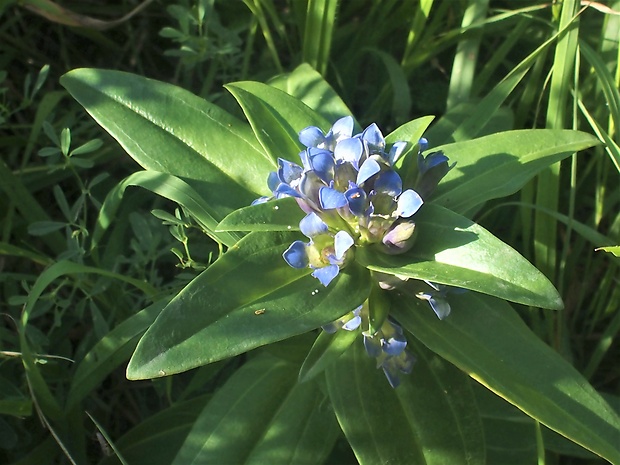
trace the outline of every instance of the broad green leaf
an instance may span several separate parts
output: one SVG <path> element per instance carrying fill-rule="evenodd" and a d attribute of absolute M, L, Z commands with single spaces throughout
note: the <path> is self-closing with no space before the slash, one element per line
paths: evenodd
<path fill-rule="evenodd" d="M 94 346 L 79 363 L 71 379 L 71 385 L 66 404 L 67 411 L 75 406 L 88 395 L 91 391 L 100 386 L 102 381 L 115 369 L 122 363 L 129 359 L 140 338 L 163 309 L 167 301 L 160 301 L 147 307 L 123 321 L 98 342 Z"/>
<path fill-rule="evenodd" d="M 287 197 L 247 207 L 234 211 L 222 220 L 217 227 L 217 231 L 299 231 L 299 223 L 305 214 L 300 208 L 296 201 L 291 197 Z"/>
<path fill-rule="evenodd" d="M 407 253 L 400 255 L 387 255 L 371 247 L 356 249 L 356 260 L 371 270 L 470 289 L 519 303 L 546 308 L 559 309 L 563 306 L 560 296 L 548 279 L 516 251 L 480 226 L 464 217 L 434 204 L 427 204 L 414 216 L 418 235 L 412 249 Z"/>
<path fill-rule="evenodd" d="M 426 116 L 417 118 L 402 125 L 397 128 L 385 137 L 386 142 L 388 145 L 400 141 L 405 141 L 413 144 L 417 144 L 418 140 L 423 136 L 425 131 L 435 118 L 434 116 Z M 401 163 L 397 162 L 396 166 L 400 167 Z"/>
<path fill-rule="evenodd" d="M 233 83 L 226 85 L 226 89 L 230 91 L 240 104 L 258 139 L 266 152 L 271 156 L 275 164 L 280 157 L 293 162 L 298 161 L 298 154 L 304 148 L 298 139 L 298 132 L 309 126 L 318 126 L 326 132 L 333 122 L 327 121 L 301 101 L 280 90 L 268 85 L 256 82 L 247 81 Z M 266 184 L 266 175 L 264 180 Z"/>
<path fill-rule="evenodd" d="M 319 114 L 328 121 L 332 123 L 344 116 L 352 115 L 352 113 L 340 97 L 318 72 L 305 62 L 296 68 L 289 75 L 281 75 L 273 79 L 269 84 L 284 91 L 300 100 Z"/>
<path fill-rule="evenodd" d="M 474 391 L 484 428 L 487 454 L 487 463 L 492 464 L 512 465 L 535 464 L 537 456 L 536 431 L 535 421 L 516 408 L 481 385 L 476 385 Z"/>
<path fill-rule="evenodd" d="M 444 320 L 439 320 L 425 303 L 411 299 L 399 301 L 400 305 L 393 307 L 394 315 L 402 325 L 430 349 L 457 366 L 476 380 L 532 417 L 553 430 L 614 463 L 620 463 L 620 452 L 617 446 L 620 435 L 620 418 L 579 372 L 574 369 L 567 361 L 541 341 L 529 330 L 509 304 L 503 301 L 477 293 L 468 293 L 451 298 L 452 313 Z"/>
<path fill-rule="evenodd" d="M 400 141 L 409 142 L 405 151 L 394 165 L 401 176 L 404 186 L 412 186 L 417 176 L 418 171 L 417 162 L 418 160 L 417 153 L 412 150 L 418 146 L 418 142 L 426 130 L 433 120 L 435 116 L 425 116 L 408 122 L 400 126 L 385 137 L 387 145 Z"/>
<path fill-rule="evenodd" d="M 204 463 L 233 464 L 301 464 L 321 463 L 330 451 L 339 433 L 337 424 L 330 409 L 322 408 L 325 398 L 315 383 L 296 384 L 298 366 L 270 356 L 263 356 L 251 360 L 240 368 L 215 395 L 201 412 L 172 464 L 177 465 Z"/>
<path fill-rule="evenodd" d="M 299 373 L 299 382 L 304 382 L 308 381 L 325 370 L 325 368 L 334 362 L 341 356 L 356 339 L 361 338 L 361 334 L 360 330 L 349 331 L 345 330 L 339 330 L 332 334 L 323 331 L 319 334 L 315 342 L 303 363 Z"/>
<path fill-rule="evenodd" d="M 432 202 L 446 207 L 459 213 L 463 213 L 491 199 L 507 196 L 518 191 L 534 176 L 544 168 L 567 157 L 573 153 L 598 144 L 599 140 L 588 134 L 576 131 L 539 129 L 511 131 L 495 134 L 464 142 L 454 143 L 434 148 L 433 150 L 442 150 L 456 165 L 440 183 L 432 198 Z"/>
<path fill-rule="evenodd" d="M 105 232 L 113 222 L 127 187 L 132 186 L 138 186 L 149 190 L 177 203 L 185 208 L 208 233 L 228 246 L 232 246 L 241 236 L 228 233 L 216 233 L 217 221 L 230 211 L 230 207 L 226 208 L 224 204 L 214 204 L 203 199 L 190 184 L 179 178 L 169 174 L 149 170 L 135 172 L 117 184 L 108 194 L 100 210 L 92 240 L 91 247 L 96 247 Z"/>
<path fill-rule="evenodd" d="M 242 353 L 257 347 L 300 334 L 331 322 L 362 303 L 368 295 L 369 279 L 367 271 L 354 264 L 346 267 L 327 289 L 310 275 L 311 269 L 294 270 L 282 259 L 282 252 L 300 235 L 293 233 L 250 233 L 181 291 L 169 304 L 140 341 L 127 369 L 129 379 L 152 378 L 176 373 Z"/>
<path fill-rule="evenodd" d="M 360 340 L 355 343 L 333 364 L 327 368 L 326 375 L 329 395 L 339 422 L 360 464 L 370 465 L 387 463 L 397 465 L 419 464 L 424 465 L 485 464 L 484 440 L 482 426 L 469 380 L 455 368 L 422 346 L 410 348 L 418 359 L 411 374 L 401 376 L 401 384 L 395 389 L 391 388 L 381 370 L 376 369 L 375 360 L 367 355 Z"/>
<path fill-rule="evenodd" d="M 127 73 L 116 71 L 89 69 L 76 69 L 61 77 L 61 83 L 101 126 L 109 132 L 138 163 L 146 169 L 154 170 L 193 180 L 192 185 L 205 199 L 223 192 L 237 203 L 237 208 L 250 203 L 256 195 L 267 193 L 266 176 L 276 165 L 262 150 L 248 126 L 214 105 L 178 87 Z"/>

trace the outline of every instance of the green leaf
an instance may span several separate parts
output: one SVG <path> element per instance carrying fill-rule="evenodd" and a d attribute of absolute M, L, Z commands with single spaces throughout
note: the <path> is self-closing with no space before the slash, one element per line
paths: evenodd
<path fill-rule="evenodd" d="M 428 465 L 451 464 L 485 464 L 484 440 L 482 426 L 469 380 L 455 368 L 421 346 L 411 348 L 418 358 L 411 375 L 401 375 L 401 384 L 395 389 L 391 388 L 381 371 L 375 368 L 375 360 L 366 355 L 362 342 L 355 343 L 333 364 L 328 367 L 326 374 L 329 395 L 339 422 L 360 464 L 421 464 Z"/>
<path fill-rule="evenodd" d="M 319 281 L 310 276 L 311 269 L 294 270 L 282 259 L 282 252 L 300 235 L 292 233 L 250 233 L 181 291 L 169 304 L 141 340 L 128 366 L 127 375 L 130 379 L 154 378 L 183 371 L 245 352 L 254 348 L 306 332 L 333 321 L 362 303 L 368 297 L 369 279 L 367 271 L 353 264 L 345 268 L 328 288 L 323 288 Z"/>
<path fill-rule="evenodd" d="M 275 166 L 273 160 L 264 153 L 248 126 L 214 105 L 178 87 L 123 72 L 92 69 L 76 69 L 61 77 L 61 84 L 80 102 L 96 121 L 108 131 L 138 163 L 146 169 L 159 171 L 193 180 L 192 186 L 206 199 L 218 194 L 224 198 L 222 191 L 239 207 L 248 204 L 258 195 L 267 193 L 266 176 Z"/>
<path fill-rule="evenodd" d="M 438 320 L 427 305 L 414 299 L 401 300 L 393 309 L 394 315 L 402 325 L 430 349 L 457 366 L 479 382 L 532 417 L 553 430 L 614 463 L 620 463 L 620 452 L 617 447 L 617 440 L 620 434 L 620 418 L 586 380 L 567 361 L 541 341 L 527 328 L 518 315 L 506 302 L 476 293 L 467 293 L 451 299 L 452 314 L 444 320 Z"/>
<path fill-rule="evenodd" d="M 83 154 L 87 154 L 97 150 L 103 146 L 103 141 L 100 139 L 93 139 L 89 141 L 74 149 L 70 152 L 70 156 L 73 156 Z"/>
<path fill-rule="evenodd" d="M 480 226 L 464 217 L 434 204 L 425 204 L 415 216 L 418 237 L 411 251 L 401 255 L 387 255 L 370 247 L 356 249 L 356 260 L 371 270 L 470 289 L 527 305 L 556 309 L 561 309 L 563 305 L 559 294 L 547 278 L 516 251 Z"/>
<path fill-rule="evenodd" d="M 440 183 L 432 198 L 432 202 L 446 207 L 459 213 L 465 213 L 488 200 L 513 194 L 523 187 L 528 181 L 544 168 L 571 155 L 575 152 L 599 144 L 599 140 L 588 134 L 576 131 L 539 129 L 511 131 L 491 135 L 464 142 L 459 142 L 433 148 L 433 151 L 442 150 L 456 165 Z"/>
<path fill-rule="evenodd" d="M 205 231 L 221 242 L 228 246 L 234 245 L 241 236 L 233 233 L 216 233 L 217 219 L 223 217 L 228 210 L 227 208 L 222 209 L 222 205 L 208 202 L 198 194 L 192 186 L 183 180 L 169 174 L 152 171 L 139 171 L 125 178 L 108 193 L 99 213 L 92 240 L 91 248 L 95 248 L 98 244 L 106 231 L 113 222 L 127 187 L 132 186 L 138 186 L 149 190 L 177 203 L 187 209 Z"/>
<path fill-rule="evenodd" d="M 416 144 L 422 136 L 435 117 L 433 116 L 425 116 L 423 117 L 417 118 L 402 125 L 397 128 L 385 137 L 386 144 L 392 144 L 398 141 L 404 141 Z M 401 163 L 397 162 L 397 167 L 400 167 Z"/>
<path fill-rule="evenodd" d="M 217 227 L 217 231 L 299 231 L 299 223 L 305 214 L 300 208 L 296 201 L 291 196 L 277 200 L 271 200 L 267 202 L 250 206 L 234 211 L 222 220 Z"/>
<path fill-rule="evenodd" d="M 600 247 L 594 250 L 598 251 L 601 250 L 612 254 L 616 257 L 620 258 L 620 246 L 610 246 L 606 247 Z"/>
<path fill-rule="evenodd" d="M 246 464 L 305 464 L 322 463 L 334 444 L 339 432 L 336 422 L 330 409 L 322 408 L 325 398 L 315 383 L 296 384 L 297 366 L 270 356 L 262 356 L 251 360 L 238 369 L 200 413 L 172 465 L 183 465 L 191 463 Z"/>
<path fill-rule="evenodd" d="M 417 162 L 418 160 L 417 153 L 412 150 L 418 146 L 418 142 L 426 130 L 433 120 L 435 116 L 425 116 L 408 122 L 400 126 L 385 137 L 386 144 L 392 144 L 398 141 L 403 141 L 408 142 L 405 151 L 397 161 L 395 166 L 403 181 L 403 186 L 411 186 L 415 181 L 418 171 Z"/>
<path fill-rule="evenodd" d="M 269 84 L 284 91 L 300 100 L 319 114 L 327 121 L 332 123 L 342 117 L 353 114 L 340 97 L 318 72 L 305 62 L 296 68 L 289 75 L 281 75 L 273 79 Z"/>
<path fill-rule="evenodd" d="M 330 334 L 324 331 L 321 331 L 303 363 L 299 373 L 299 382 L 307 382 L 322 372 L 331 364 L 340 357 L 357 338 L 362 336 L 360 330 L 349 331 L 345 330 L 337 330 L 334 334 Z"/>
<path fill-rule="evenodd" d="M 300 151 L 304 148 L 298 139 L 298 132 L 309 126 L 317 126 L 327 131 L 332 122 L 328 122 L 317 113 L 299 100 L 280 90 L 262 83 L 248 81 L 232 83 L 225 86 L 233 95 L 241 106 L 257 138 L 265 150 L 272 158 L 275 165 L 278 157 L 295 162 Z M 264 180 L 266 184 L 266 175 Z"/>

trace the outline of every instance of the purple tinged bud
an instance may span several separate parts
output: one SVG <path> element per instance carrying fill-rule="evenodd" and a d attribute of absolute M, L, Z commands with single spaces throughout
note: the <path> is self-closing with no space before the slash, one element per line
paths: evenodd
<path fill-rule="evenodd" d="M 413 237 L 415 230 L 415 223 L 411 222 L 402 222 L 395 225 L 386 233 L 382 239 L 382 242 L 384 246 L 384 251 L 389 254 L 399 254 L 404 253 L 411 249 L 414 242 Z"/>

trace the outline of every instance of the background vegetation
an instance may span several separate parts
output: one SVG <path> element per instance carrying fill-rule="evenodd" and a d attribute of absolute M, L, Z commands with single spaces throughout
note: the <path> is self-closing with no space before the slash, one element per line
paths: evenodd
<path fill-rule="evenodd" d="M 573 364 L 616 407 L 620 407 L 620 345 L 620 276 L 617 256 L 594 248 L 620 243 L 620 155 L 618 129 L 620 125 L 620 3 L 469 0 L 440 1 L 358 0 L 221 0 L 148 1 L 141 5 L 131 0 L 87 1 L 0 0 L 0 371 L 0 463 L 111 463 L 104 435 L 120 447 L 131 447 L 162 435 L 166 439 L 157 455 L 162 463 L 169 463 L 197 411 L 244 361 L 243 356 L 152 382 L 128 382 L 124 368 L 143 330 L 171 296 L 222 253 L 222 246 L 208 238 L 173 204 L 138 189 L 128 190 L 110 232 L 94 250 L 94 222 L 105 195 L 137 168 L 118 146 L 57 83 L 60 75 L 79 66 L 122 70 L 180 85 L 242 117 L 242 113 L 221 85 L 238 80 L 266 81 L 306 61 L 321 73 L 365 125 L 377 121 L 386 134 L 405 121 L 424 115 L 446 116 L 434 129 L 461 141 L 486 124 L 486 133 L 515 128 L 577 128 L 596 135 L 603 144 L 546 171 L 517 196 L 490 203 L 474 217 L 544 271 L 563 295 L 565 311 L 551 313 L 521 307 L 522 316 L 538 335 Z M 509 436 L 488 434 L 490 465 L 495 453 L 520 463 L 596 464 L 596 459 L 579 448 L 549 437 L 542 456 L 530 427 L 515 413 Z M 327 463 L 355 462 L 346 442 L 336 443 Z M 484 421 L 489 431 L 506 431 L 493 423 L 493 406 Z M 23 361 L 23 352 L 34 354 L 36 366 Z M 24 308 L 30 313 L 26 327 L 19 326 Z"/>

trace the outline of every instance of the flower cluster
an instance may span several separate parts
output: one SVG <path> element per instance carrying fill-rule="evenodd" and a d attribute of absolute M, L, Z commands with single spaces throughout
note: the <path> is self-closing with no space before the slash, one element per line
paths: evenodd
<path fill-rule="evenodd" d="M 317 127 L 308 127 L 299 132 L 299 140 L 306 147 L 299 155 L 301 164 L 278 158 L 278 170 L 269 174 L 268 184 L 274 198 L 293 197 L 306 215 L 298 225 L 308 241 L 294 241 L 283 254 L 284 260 L 292 267 L 298 269 L 311 268 L 313 276 L 327 287 L 353 256 L 355 247 L 376 244 L 379 249 L 388 254 L 402 254 L 412 247 L 415 237 L 415 222 L 413 218 L 440 180 L 452 168 L 448 164 L 448 158 L 440 151 L 423 156 L 428 141 L 421 139 L 418 143 L 418 174 L 413 189 L 403 189 L 403 181 L 393 167 L 407 148 L 407 143 L 399 140 L 389 147 L 377 125 L 373 123 L 360 133 L 353 135 L 354 122 L 352 117 L 348 116 L 338 120 L 326 134 Z M 399 382 L 398 373 L 410 373 L 415 358 L 406 350 L 407 342 L 401 327 L 387 318 L 378 331 L 364 331 L 364 343 L 368 354 L 377 359 L 377 366 L 383 369 L 390 384 L 395 388 Z M 362 325 L 368 327 L 368 302 L 323 328 L 329 333 L 340 329 L 355 331 Z M 435 311 L 442 299 L 429 294 L 428 300 Z M 255 203 L 267 201 L 268 197 L 261 197 Z"/>
<path fill-rule="evenodd" d="M 300 229 L 310 242 L 295 241 L 284 253 L 284 260 L 294 268 L 312 268 L 314 275 L 325 287 L 336 277 L 352 246 L 378 243 L 386 253 L 394 254 L 406 252 L 413 243 L 415 224 L 411 218 L 423 204 L 423 195 L 412 189 L 403 190 L 401 177 L 393 168 L 394 164 L 405 151 L 407 144 L 401 141 L 394 143 L 387 151 L 385 139 L 376 124 L 372 124 L 359 134 L 353 135 L 354 121 L 348 116 L 338 120 L 326 135 L 317 127 L 304 128 L 299 134 L 299 139 L 306 149 L 300 153 L 301 165 L 282 159 L 278 159 L 278 171 L 270 174 L 268 184 L 276 198 L 289 196 L 295 198 L 306 216 L 300 223 Z M 449 169 L 446 156 L 440 152 L 424 157 L 421 153 L 427 142 L 422 138 L 418 158 L 419 172 L 417 184 L 426 196 Z M 262 198 L 257 203 L 268 199 Z"/>

